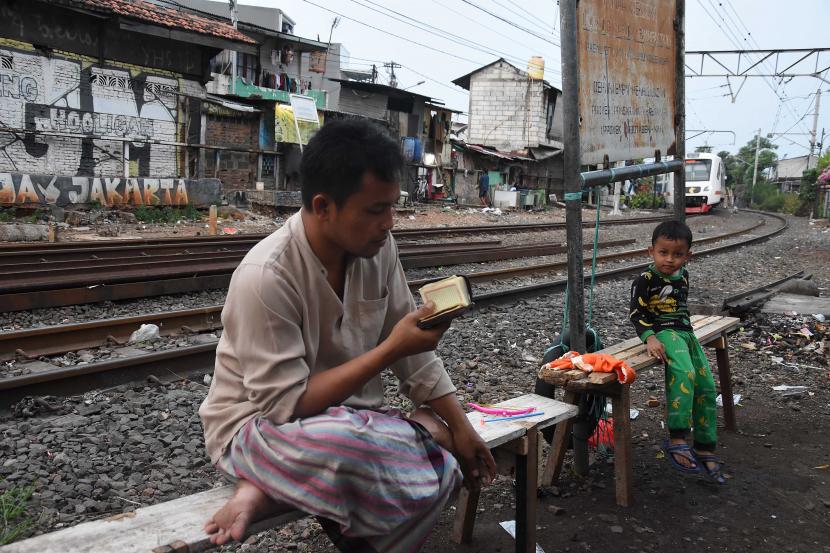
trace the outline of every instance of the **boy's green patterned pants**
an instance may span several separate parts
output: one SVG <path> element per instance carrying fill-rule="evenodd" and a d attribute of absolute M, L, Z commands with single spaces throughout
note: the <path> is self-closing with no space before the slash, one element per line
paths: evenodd
<path fill-rule="evenodd" d="M 714 451 L 717 437 L 717 420 L 716 389 L 707 358 L 693 332 L 669 329 L 656 333 L 658 340 L 664 345 L 668 362 L 666 368 L 666 390 L 668 418 L 668 427 L 673 436 L 693 428 L 693 435 L 696 449 Z"/>

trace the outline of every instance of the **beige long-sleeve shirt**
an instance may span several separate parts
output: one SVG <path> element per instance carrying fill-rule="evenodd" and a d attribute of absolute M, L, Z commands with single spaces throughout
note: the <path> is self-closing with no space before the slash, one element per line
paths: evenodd
<path fill-rule="evenodd" d="M 348 262 L 343 300 L 339 298 L 327 281 L 327 272 L 309 245 L 301 216 L 297 213 L 281 228 L 255 246 L 245 257 L 233 275 L 222 314 L 224 330 L 217 349 L 214 375 L 209 392 L 199 411 L 204 427 L 207 451 L 215 464 L 238 430 L 254 416 L 262 416 L 278 424 L 289 421 L 311 375 L 340 365 L 372 349 L 387 337 L 394 325 L 416 307 L 398 257 L 397 247 L 391 237 L 377 255 L 369 259 L 353 258 Z M 456 391 L 441 361 L 433 351 L 404 358 L 390 367 L 400 382 L 400 390 L 417 405 Z M 379 374 L 343 404 L 359 408 L 377 408 L 383 404 L 383 388 Z"/>

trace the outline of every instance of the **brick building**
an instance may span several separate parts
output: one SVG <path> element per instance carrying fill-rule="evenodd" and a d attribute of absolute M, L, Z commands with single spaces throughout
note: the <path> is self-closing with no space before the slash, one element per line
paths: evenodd
<path fill-rule="evenodd" d="M 207 144 L 229 144 L 250 149 L 252 151 L 223 151 L 220 155 L 209 156 L 206 161 L 205 171 L 207 175 L 214 176 L 220 179 L 226 196 L 234 191 L 249 189 L 258 178 L 258 163 L 259 155 L 255 152 L 259 145 L 259 130 L 262 110 L 251 108 L 245 111 L 228 107 L 229 103 L 223 102 L 227 105 L 206 104 L 204 108 L 206 115 L 206 128 L 205 139 Z M 219 166 L 217 171 L 216 164 L 217 156 L 219 160 Z"/>
<path fill-rule="evenodd" d="M 561 194 L 563 187 L 562 135 L 563 123 L 561 104 L 562 92 L 543 79 L 535 79 L 528 73 L 501 58 L 457 79 L 453 83 L 469 91 L 469 117 L 464 141 L 456 141 L 455 146 L 459 154 L 460 170 L 463 165 L 464 172 L 457 188 L 458 195 L 471 203 L 477 202 L 477 181 L 483 172 L 489 173 L 491 188 L 494 183 L 507 189 L 515 188 Z M 533 197 L 547 196 L 543 193 Z"/>
<path fill-rule="evenodd" d="M 197 174 L 199 157 L 194 149 L 182 147 L 184 143 L 200 144 L 202 103 L 206 95 L 204 83 L 209 79 L 208 59 L 225 48 L 232 47 L 255 52 L 255 42 L 226 23 L 141 0 L 34 0 L 28 1 L 0 0 L 0 175 L 34 175 L 62 177 L 152 178 L 175 178 Z M 89 197 L 92 180 L 89 185 L 71 196 L 78 201 Z M 38 195 L 44 201 L 57 193 L 44 189 Z"/>

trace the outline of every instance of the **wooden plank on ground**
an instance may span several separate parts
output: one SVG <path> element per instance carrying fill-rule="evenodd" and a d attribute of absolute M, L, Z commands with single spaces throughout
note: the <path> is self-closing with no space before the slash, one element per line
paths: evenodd
<path fill-rule="evenodd" d="M 510 421 L 501 421 L 489 423 L 480 422 L 491 417 L 477 411 L 469 412 L 467 416 L 473 427 L 491 449 L 517 438 L 525 435 L 529 429 L 534 427 L 542 429 L 577 415 L 578 407 L 560 401 L 535 394 L 528 394 L 496 404 L 497 406 L 515 408 L 519 409 L 533 406 L 545 413 L 536 417 L 531 417 Z"/>
<path fill-rule="evenodd" d="M 220 509 L 233 494 L 234 486 L 227 485 L 203 492 L 100 520 L 83 523 L 76 526 L 14 543 L 0 548 L 1 553 L 99 553 L 106 552 L 129 553 L 150 553 L 155 548 L 179 541 L 189 544 L 188 552 L 200 552 L 213 547 L 202 529 L 203 525 L 213 513 Z M 253 534 L 268 528 L 280 526 L 307 515 L 298 511 L 288 511 L 280 515 L 256 523 L 249 528 L 249 533 Z"/>

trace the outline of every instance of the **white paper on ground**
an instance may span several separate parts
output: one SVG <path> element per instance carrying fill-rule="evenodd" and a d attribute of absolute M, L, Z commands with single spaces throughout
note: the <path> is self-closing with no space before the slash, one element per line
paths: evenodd
<path fill-rule="evenodd" d="M 801 385 L 778 385 L 771 388 L 775 391 L 807 391 L 809 387 Z"/>
<path fill-rule="evenodd" d="M 738 405 L 743 395 L 739 394 L 733 394 L 733 405 Z M 723 407 L 723 401 L 722 396 L 723 395 L 719 394 L 716 398 L 716 403 L 718 407 Z"/>
<path fill-rule="evenodd" d="M 515 520 L 500 522 L 500 526 L 508 532 L 510 536 L 515 539 L 516 531 L 516 523 Z M 536 547 L 536 553 L 544 553 L 544 551 L 541 546 L 540 547 L 537 542 Z"/>

